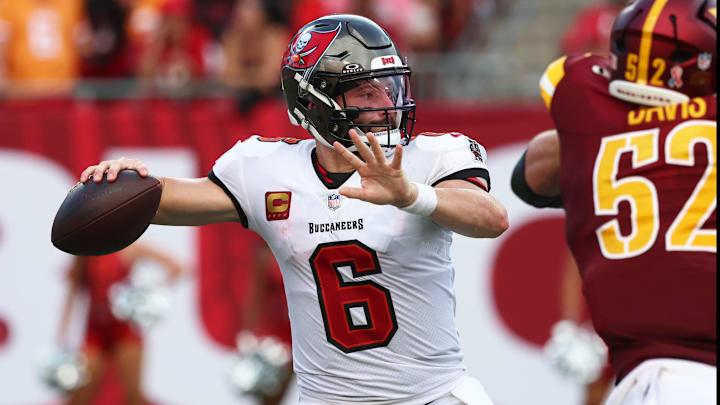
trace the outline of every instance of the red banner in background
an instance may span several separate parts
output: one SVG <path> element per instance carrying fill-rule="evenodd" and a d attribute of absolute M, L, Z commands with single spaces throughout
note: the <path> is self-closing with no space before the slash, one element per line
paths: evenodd
<path fill-rule="evenodd" d="M 195 151 L 198 161 L 196 176 L 204 176 L 210 171 L 216 159 L 236 142 L 254 134 L 273 137 L 277 136 L 308 137 L 307 131 L 291 125 L 282 101 L 271 100 L 258 105 L 251 115 L 239 116 L 230 100 L 199 100 L 178 102 L 165 100 L 132 100 L 95 102 L 63 100 L 7 103 L 0 110 L 0 148 L 15 148 L 49 157 L 77 175 L 86 167 L 101 160 L 104 150 L 113 147 L 188 147 Z M 235 336 L 242 321 L 238 315 L 247 286 L 245 269 L 249 255 L 247 250 L 256 235 L 233 224 L 220 224 L 200 228 L 199 254 L 200 259 L 199 298 L 204 326 L 211 337 L 224 346 L 233 347 Z M 425 103 L 418 108 L 415 133 L 426 131 L 458 131 L 476 139 L 488 149 L 505 144 L 525 141 L 535 134 L 552 126 L 549 116 L 540 103 L 530 105 L 514 104 L 486 106 Z"/>
<path fill-rule="evenodd" d="M 201 163 L 199 175 L 210 169 L 215 159 L 237 141 L 254 134 L 305 138 L 309 135 L 304 129 L 290 125 L 283 103 L 273 100 L 260 104 L 250 115 L 240 116 L 236 114 L 233 103 L 228 100 L 206 100 L 186 102 L 135 100 L 92 102 L 62 100 L 7 103 L 0 107 L 0 147 L 18 148 L 43 154 L 77 172 L 96 160 L 105 147 L 164 146 L 188 146 L 197 151 Z M 439 104 L 428 102 L 418 107 L 415 133 L 426 131 L 454 131 L 463 133 L 477 140 L 489 149 L 500 144 L 527 140 L 536 133 L 552 126 L 549 116 L 541 104 L 466 105 Z"/>

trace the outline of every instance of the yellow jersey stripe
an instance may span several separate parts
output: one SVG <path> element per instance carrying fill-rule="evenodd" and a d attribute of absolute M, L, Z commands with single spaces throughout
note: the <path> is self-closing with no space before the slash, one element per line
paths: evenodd
<path fill-rule="evenodd" d="M 711 7 L 713 8 L 709 8 L 708 11 L 713 17 L 717 18 L 716 13 L 716 7 Z"/>
<path fill-rule="evenodd" d="M 567 58 L 565 55 L 549 65 L 542 77 L 539 84 L 541 96 L 547 108 L 550 108 L 551 101 L 558 83 L 561 81 L 565 74 L 564 69 L 564 64 Z"/>
<path fill-rule="evenodd" d="M 653 31 L 659 17 L 668 1 L 669 0 L 655 0 L 649 11 L 643 26 L 639 55 L 638 70 L 638 76 L 637 83 L 642 84 L 647 84 L 648 78 L 648 73 L 650 61 L 650 54 L 652 42 Z"/>

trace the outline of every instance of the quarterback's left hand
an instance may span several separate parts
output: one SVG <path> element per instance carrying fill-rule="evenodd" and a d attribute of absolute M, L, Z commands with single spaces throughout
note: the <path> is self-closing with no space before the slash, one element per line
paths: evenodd
<path fill-rule="evenodd" d="M 355 130 L 351 130 L 349 135 L 361 156 L 362 160 L 348 150 L 338 142 L 334 142 L 333 146 L 353 167 L 361 177 L 361 187 L 341 187 L 339 193 L 349 198 L 354 198 L 380 205 L 390 204 L 402 208 L 411 204 L 417 197 L 418 190 L 416 186 L 408 181 L 401 167 L 403 148 L 399 145 L 395 147 L 395 152 L 392 162 L 388 162 L 383 151 L 374 135 L 370 132 L 366 133 L 370 148 L 363 142 Z"/>

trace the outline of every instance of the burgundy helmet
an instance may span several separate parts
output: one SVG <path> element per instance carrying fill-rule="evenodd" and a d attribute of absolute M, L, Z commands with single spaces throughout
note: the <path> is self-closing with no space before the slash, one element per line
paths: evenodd
<path fill-rule="evenodd" d="M 690 98 L 716 93 L 716 0 L 636 0 L 625 7 L 614 22 L 611 35 L 612 72 L 610 90 L 614 96 L 635 103 L 650 105 L 662 105 L 686 101 Z"/>

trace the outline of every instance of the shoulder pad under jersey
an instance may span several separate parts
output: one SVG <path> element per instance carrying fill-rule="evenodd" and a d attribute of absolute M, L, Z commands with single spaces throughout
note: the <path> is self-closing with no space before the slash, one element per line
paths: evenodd
<path fill-rule="evenodd" d="M 462 147 L 467 147 L 469 137 L 459 132 L 423 132 L 413 137 L 411 145 L 415 145 L 415 147 L 423 151 L 436 152 L 448 151 Z"/>
<path fill-rule="evenodd" d="M 585 86 L 598 85 L 597 81 L 602 81 L 601 85 L 604 91 L 610 76 L 609 67 L 609 63 L 607 59 L 599 56 L 588 53 L 581 55 L 564 56 L 554 61 L 547 67 L 540 80 L 539 87 L 541 96 L 547 108 L 551 109 L 556 91 L 562 81 L 572 82 L 576 86 Z"/>
<path fill-rule="evenodd" d="M 301 143 L 303 141 L 297 138 L 281 137 L 271 138 L 254 135 L 242 142 L 242 154 L 247 157 L 264 157 L 286 148 L 295 146 Z"/>

